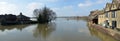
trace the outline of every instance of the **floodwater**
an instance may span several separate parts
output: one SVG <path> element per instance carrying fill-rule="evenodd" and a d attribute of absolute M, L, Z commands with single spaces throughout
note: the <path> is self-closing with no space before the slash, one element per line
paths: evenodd
<path fill-rule="evenodd" d="M 70 19 L 61 18 L 56 19 L 55 21 L 48 24 L 36 24 L 24 25 L 20 25 L 6 26 L 0 26 L 0 41 L 118 41 L 113 38 L 98 31 L 93 28 L 89 28 L 87 25 L 87 21 L 82 19 L 78 20 L 72 19 L 68 20 Z"/>

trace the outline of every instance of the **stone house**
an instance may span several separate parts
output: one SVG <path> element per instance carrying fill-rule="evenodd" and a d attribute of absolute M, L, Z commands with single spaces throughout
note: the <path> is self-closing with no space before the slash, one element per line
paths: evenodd
<path fill-rule="evenodd" d="M 93 23 L 98 24 L 99 22 L 98 23 L 99 19 L 98 17 L 100 17 L 98 16 L 104 13 L 103 10 L 93 10 L 95 11 L 91 11 L 90 15 L 89 15 L 92 20 Z"/>
<path fill-rule="evenodd" d="M 103 8 L 104 11 L 105 12 L 99 15 L 98 16 L 98 24 L 103 24 L 107 22 L 108 22 L 108 26 L 118 28 L 120 28 L 120 18 L 119 20 L 120 16 L 120 0 L 112 0 L 112 3 L 107 3 L 104 9 Z"/>

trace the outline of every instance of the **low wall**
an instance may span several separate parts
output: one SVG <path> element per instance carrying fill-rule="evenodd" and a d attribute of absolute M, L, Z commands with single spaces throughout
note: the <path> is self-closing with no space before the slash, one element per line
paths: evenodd
<path fill-rule="evenodd" d="M 92 24 L 91 27 L 92 27 L 103 33 L 108 35 L 116 39 L 116 40 L 120 41 L 120 32 L 115 31 L 111 29 L 106 28 L 102 26 L 94 24 Z"/>

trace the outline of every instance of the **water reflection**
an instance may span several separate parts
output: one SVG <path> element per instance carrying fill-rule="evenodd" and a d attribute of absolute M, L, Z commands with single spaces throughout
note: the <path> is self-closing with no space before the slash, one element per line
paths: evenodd
<path fill-rule="evenodd" d="M 53 22 L 46 24 L 38 24 L 37 28 L 34 30 L 34 35 L 33 33 L 34 37 L 38 38 L 36 37 L 41 37 L 45 39 L 54 31 L 55 31 L 56 27 L 56 24 Z"/>
<path fill-rule="evenodd" d="M 26 27 L 30 25 L 12 25 L 10 26 L 0 26 L 0 30 L 3 32 L 6 30 L 11 30 L 16 29 L 22 31 L 22 29 L 26 28 Z"/>
<path fill-rule="evenodd" d="M 90 27 L 88 27 L 92 36 L 96 36 L 97 37 L 102 41 L 117 41 L 117 40 L 111 37 L 110 36 L 98 31 L 98 30 L 89 26 Z"/>

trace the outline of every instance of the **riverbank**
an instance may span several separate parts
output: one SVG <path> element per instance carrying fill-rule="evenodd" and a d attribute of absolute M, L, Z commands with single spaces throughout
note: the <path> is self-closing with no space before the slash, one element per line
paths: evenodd
<path fill-rule="evenodd" d="M 99 25 L 93 24 L 91 24 L 91 27 L 94 28 L 100 32 L 105 33 L 103 34 L 109 35 L 109 36 L 114 38 L 119 41 L 120 41 L 120 32 L 107 28 L 104 27 Z"/>

